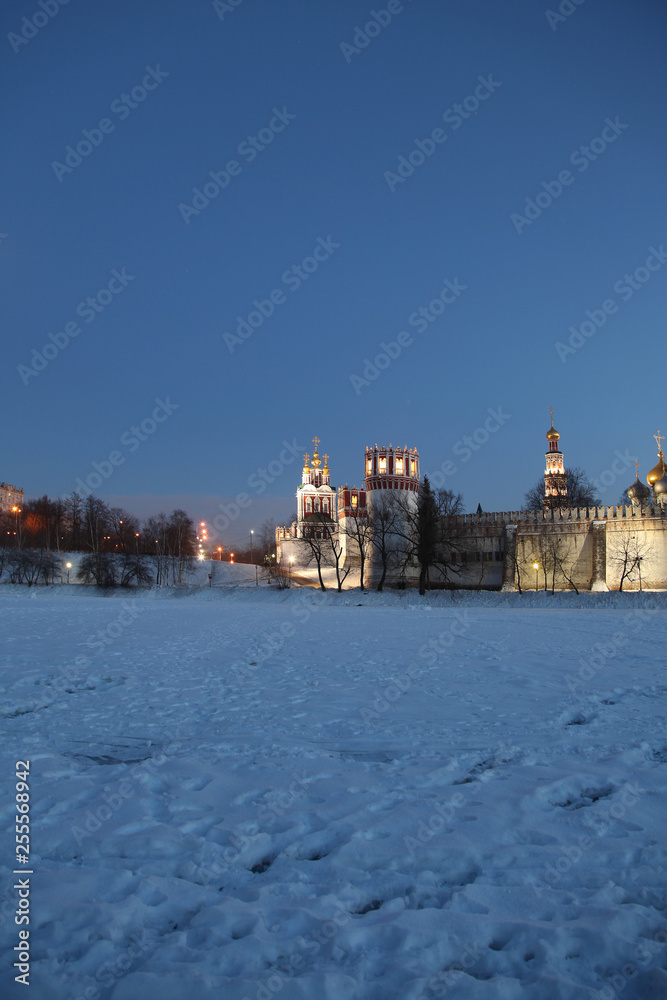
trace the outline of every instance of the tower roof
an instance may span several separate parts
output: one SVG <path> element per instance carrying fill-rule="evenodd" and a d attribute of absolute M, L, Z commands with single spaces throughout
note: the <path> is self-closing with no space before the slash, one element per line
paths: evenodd
<path fill-rule="evenodd" d="M 558 441 L 560 437 L 559 432 L 554 428 L 553 421 L 553 409 L 551 406 L 550 410 L 551 420 L 551 427 L 547 432 L 546 436 L 549 441 Z"/>

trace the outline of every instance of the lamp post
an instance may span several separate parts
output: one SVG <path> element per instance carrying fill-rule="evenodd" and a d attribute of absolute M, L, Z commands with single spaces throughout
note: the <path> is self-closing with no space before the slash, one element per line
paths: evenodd
<path fill-rule="evenodd" d="M 250 543 L 251 565 L 254 561 L 253 556 L 253 538 L 254 532 L 251 528 L 250 533 Z"/>
<path fill-rule="evenodd" d="M 72 563 L 67 561 L 66 565 L 67 571 L 67 582 L 69 585 L 70 581 L 70 570 L 72 567 Z"/>
<path fill-rule="evenodd" d="M 533 563 L 533 568 L 535 569 L 536 573 L 536 579 L 535 590 L 537 593 L 538 587 L 538 578 L 539 564 L 536 562 Z"/>

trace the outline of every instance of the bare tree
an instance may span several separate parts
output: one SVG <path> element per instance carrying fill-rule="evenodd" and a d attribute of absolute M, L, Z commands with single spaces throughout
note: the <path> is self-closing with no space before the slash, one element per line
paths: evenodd
<path fill-rule="evenodd" d="M 622 591 L 624 582 L 632 582 L 637 574 L 639 581 L 639 589 L 642 590 L 641 569 L 642 562 L 646 557 L 649 550 L 647 543 L 640 540 L 638 534 L 629 534 L 625 532 L 615 533 L 612 545 L 608 551 L 611 560 L 620 571 L 619 591 Z"/>
<path fill-rule="evenodd" d="M 392 532 L 401 542 L 397 553 L 405 573 L 410 562 L 416 560 L 419 565 L 419 593 L 423 595 L 432 582 L 431 577 L 437 575 L 445 584 L 462 571 L 458 556 L 466 550 L 462 527 L 459 523 L 459 517 L 463 512 L 463 496 L 444 489 L 433 491 L 426 476 L 421 484 L 417 504 L 409 493 L 394 493 L 392 501 L 397 511 Z"/>
<path fill-rule="evenodd" d="M 339 531 L 354 544 L 359 554 L 360 568 L 360 590 L 365 590 L 365 564 L 374 529 L 372 518 L 365 512 L 354 511 L 350 516 L 345 517 L 344 522 L 339 521 Z"/>
<path fill-rule="evenodd" d="M 351 568 L 349 564 L 345 567 L 343 556 L 343 545 L 337 525 L 325 525 L 325 529 L 329 544 L 329 550 L 331 553 L 335 567 L 337 583 L 337 590 L 341 593 L 343 584 L 350 572 Z"/>
<path fill-rule="evenodd" d="M 373 553 L 381 567 L 381 574 L 377 586 L 378 593 L 382 591 L 386 580 L 388 570 L 397 563 L 397 540 L 394 530 L 399 512 L 396 504 L 392 502 L 388 494 L 383 492 L 373 496 L 372 503 L 369 507 L 367 521 Z"/>
<path fill-rule="evenodd" d="M 543 476 L 524 494 L 524 510 L 530 510 L 557 509 L 567 507 L 573 508 L 599 506 L 601 502 L 594 484 L 584 470 L 577 466 L 565 469 L 567 492 L 567 497 L 553 497 L 545 498 L 545 485 Z"/>
<path fill-rule="evenodd" d="M 330 516 L 317 511 L 311 515 L 307 523 L 303 527 L 303 535 L 296 540 L 309 552 L 309 563 L 314 559 L 317 567 L 319 583 L 322 590 L 326 589 L 322 575 L 322 565 L 326 560 L 331 547 L 329 532 L 329 526 L 331 522 Z"/>

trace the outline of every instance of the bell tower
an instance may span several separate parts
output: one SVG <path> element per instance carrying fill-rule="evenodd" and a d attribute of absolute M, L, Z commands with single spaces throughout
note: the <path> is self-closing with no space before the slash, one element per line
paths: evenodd
<path fill-rule="evenodd" d="M 568 506 L 568 499 L 567 482 L 562 453 L 559 447 L 560 434 L 553 426 L 553 407 L 549 410 L 551 417 L 551 426 L 546 435 L 549 445 L 549 449 L 546 453 L 546 466 L 544 476 L 545 485 L 544 496 L 544 506 L 548 509 Z"/>

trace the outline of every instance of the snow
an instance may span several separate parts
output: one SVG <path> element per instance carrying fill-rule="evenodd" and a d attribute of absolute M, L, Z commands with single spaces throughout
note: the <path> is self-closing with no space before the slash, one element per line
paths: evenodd
<path fill-rule="evenodd" d="M 414 1000 L 444 996 L 469 1000 L 582 1000 L 594 997 L 631 999 L 667 997 L 665 794 L 667 763 L 664 593 L 619 594 L 361 593 L 255 587 L 242 567 L 224 567 L 226 585 L 101 594 L 89 586 L 1 587 L 0 610 L 5 641 L 0 678 L 2 827 L 5 846 L 13 843 L 14 764 L 31 760 L 31 996 L 37 1000 L 96 999 L 229 1000 Z M 4 995 L 20 995 L 10 973 L 16 936 L 13 855 L 5 851 L 0 915 Z"/>

